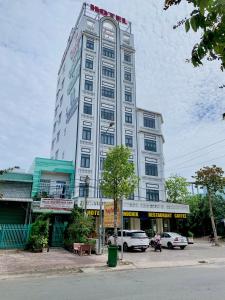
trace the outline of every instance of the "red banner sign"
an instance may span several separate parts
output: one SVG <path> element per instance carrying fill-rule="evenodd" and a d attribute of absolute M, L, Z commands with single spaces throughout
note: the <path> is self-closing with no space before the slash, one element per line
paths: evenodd
<path fill-rule="evenodd" d="M 128 21 L 124 18 L 120 16 L 114 14 L 103 9 L 98 7 L 98 6 L 91 4 L 90 7 L 91 10 L 104 16 L 108 16 L 115 19 L 115 20 L 124 24 L 128 24 Z"/>

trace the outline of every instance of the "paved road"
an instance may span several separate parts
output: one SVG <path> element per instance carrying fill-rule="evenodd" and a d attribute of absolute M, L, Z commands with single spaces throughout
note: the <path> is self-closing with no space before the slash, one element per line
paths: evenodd
<path fill-rule="evenodd" d="M 0 300 L 43 300 L 47 299 L 62 300 L 99 300 L 103 299 L 116 300 L 122 299 L 124 300 L 161 299 L 178 300 L 225 299 L 225 287 L 224 283 L 225 273 L 225 265 L 214 265 L 203 265 L 196 267 L 187 267 L 151 269 L 114 272 L 108 271 L 85 274 L 66 275 L 59 277 L 31 278 L 0 280 Z"/>

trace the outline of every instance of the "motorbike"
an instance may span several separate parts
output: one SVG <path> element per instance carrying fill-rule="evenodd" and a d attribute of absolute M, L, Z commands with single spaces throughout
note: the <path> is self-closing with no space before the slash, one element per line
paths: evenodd
<path fill-rule="evenodd" d="M 155 240 L 154 243 L 154 251 L 160 250 L 159 251 L 161 252 L 162 251 L 161 246 L 160 240 Z"/>

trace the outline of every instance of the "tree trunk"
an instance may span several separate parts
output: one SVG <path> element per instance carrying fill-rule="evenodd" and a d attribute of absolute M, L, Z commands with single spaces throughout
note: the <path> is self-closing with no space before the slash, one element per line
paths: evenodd
<path fill-rule="evenodd" d="M 214 236 L 215 244 L 215 246 L 219 246 L 217 232 L 216 226 L 215 224 L 213 211 L 212 204 L 212 197 L 211 192 L 208 191 L 209 207 L 210 211 L 210 215 L 212 227 Z"/>
<path fill-rule="evenodd" d="M 114 244 L 117 245 L 117 206 L 118 202 L 117 199 L 114 199 Z"/>

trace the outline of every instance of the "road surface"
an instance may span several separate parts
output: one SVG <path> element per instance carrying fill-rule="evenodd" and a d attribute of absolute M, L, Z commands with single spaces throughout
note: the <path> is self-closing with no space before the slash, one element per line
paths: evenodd
<path fill-rule="evenodd" d="M 120 300 L 118 299 L 129 300 L 155 299 L 192 300 L 225 299 L 225 264 L 205 264 L 195 267 L 160 268 L 124 271 L 105 271 L 55 276 L 54 277 L 30 278 L 0 280 L 0 300 L 52 300 L 99 300 L 103 299 L 112 300 Z"/>

